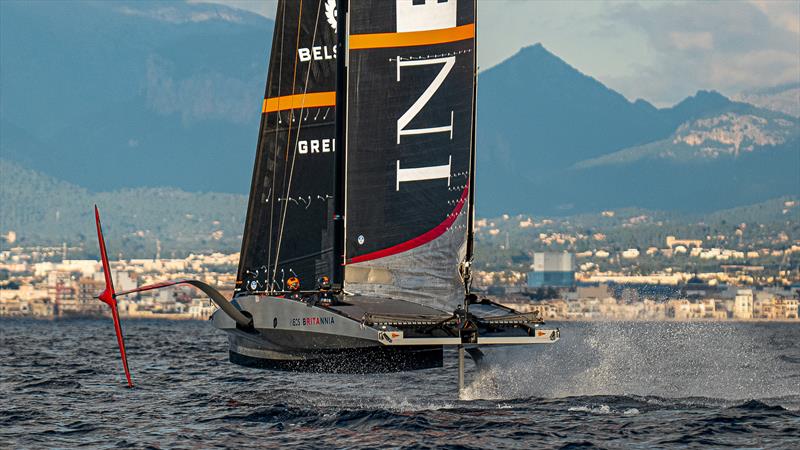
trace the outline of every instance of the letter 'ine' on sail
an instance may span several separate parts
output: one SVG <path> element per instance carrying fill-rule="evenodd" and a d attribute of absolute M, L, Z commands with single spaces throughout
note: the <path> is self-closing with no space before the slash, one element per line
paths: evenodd
<path fill-rule="evenodd" d="M 469 206 L 470 155 L 472 150 L 475 56 L 475 5 L 473 0 L 350 0 L 347 122 L 345 286 L 348 292 L 410 301 L 450 312 L 463 302 L 463 283 L 457 267 L 465 260 Z"/>

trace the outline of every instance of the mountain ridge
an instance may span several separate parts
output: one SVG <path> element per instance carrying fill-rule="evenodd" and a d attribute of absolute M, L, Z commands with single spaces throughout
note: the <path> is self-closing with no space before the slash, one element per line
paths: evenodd
<path fill-rule="evenodd" d="M 108 4 L 78 3 L 69 8 L 60 5 L 52 11 L 37 5 L 3 3 L 0 80 L 4 95 L 0 98 L 0 156 L 95 192 L 144 186 L 171 185 L 187 191 L 248 193 L 249 189 L 273 21 L 229 7 L 165 2 L 150 3 L 146 9 L 137 1 Z M 587 163 L 614 159 L 622 154 L 683 152 L 690 155 L 693 148 L 669 147 L 682 126 L 711 135 L 731 132 L 722 125 L 700 130 L 697 121 L 732 114 L 752 116 L 753 133 L 770 130 L 759 121 L 787 120 L 796 130 L 797 120 L 731 100 L 715 91 L 701 91 L 668 108 L 657 108 L 642 98 L 631 101 L 547 50 L 542 44 L 534 44 L 479 74 L 478 113 L 477 209 L 482 216 L 516 212 L 557 214 L 631 205 L 655 209 L 712 210 L 734 206 L 735 198 L 725 189 L 704 189 L 703 183 L 730 188 L 747 203 L 800 191 L 798 143 L 791 138 L 776 146 L 761 146 L 747 158 L 703 160 L 689 170 L 702 181 L 681 176 L 682 166 L 667 158 L 638 157 L 624 166 Z M 682 192 L 675 200 L 665 195 L 642 195 L 641 183 L 657 192 Z"/>
<path fill-rule="evenodd" d="M 762 153 L 737 160 L 719 160 L 717 170 L 711 170 L 708 160 L 696 160 L 700 164 L 687 168 L 671 160 L 628 158 L 626 166 L 600 167 L 597 163 L 665 144 L 682 128 L 698 121 L 731 114 L 747 115 L 766 120 L 786 120 L 796 135 L 799 122 L 790 116 L 732 100 L 715 91 L 700 91 L 671 107 L 658 109 L 642 99 L 631 102 L 593 78 L 581 73 L 539 44 L 524 49 L 505 62 L 508 66 L 487 70 L 478 86 L 492 84 L 516 95 L 499 97 L 496 91 L 479 90 L 477 193 L 477 208 L 482 214 L 523 213 L 559 214 L 614 207 L 637 206 L 651 209 L 710 210 L 735 206 L 727 192 L 736 192 L 743 202 L 755 202 L 767 198 L 800 193 L 800 148 L 795 140 L 784 141 L 773 154 Z M 507 112 L 531 109 L 536 104 L 536 114 L 510 116 Z M 706 183 L 721 189 L 704 189 Z M 706 130 L 712 135 L 725 129 Z M 578 97 L 577 101 L 568 101 L 569 96 Z M 771 182 L 753 181 L 765 178 Z"/>

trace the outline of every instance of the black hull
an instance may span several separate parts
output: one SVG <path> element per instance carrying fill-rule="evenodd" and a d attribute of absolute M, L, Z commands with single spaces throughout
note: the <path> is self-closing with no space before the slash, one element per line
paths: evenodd
<path fill-rule="evenodd" d="M 260 358 L 244 355 L 231 350 L 229 353 L 231 362 L 244 367 L 300 372 L 337 373 L 384 373 L 428 369 L 442 367 L 443 363 L 443 349 L 440 345 L 432 347 L 382 347 L 360 348 L 333 350 L 315 354 L 303 359 L 274 359 Z"/>

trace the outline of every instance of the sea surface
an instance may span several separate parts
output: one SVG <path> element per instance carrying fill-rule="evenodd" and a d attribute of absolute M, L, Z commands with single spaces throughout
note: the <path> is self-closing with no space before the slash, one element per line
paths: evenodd
<path fill-rule="evenodd" d="M 212 447 L 311 448 L 696 448 L 800 448 L 800 324 L 733 323 L 561 323 L 562 340 L 554 345 L 487 349 L 488 367 L 477 372 L 468 360 L 468 387 L 458 396 L 455 351 L 446 353 L 445 368 L 393 374 L 363 375 L 304 374 L 242 368 L 228 362 L 226 336 L 205 322 L 123 321 L 135 389 L 126 388 L 110 319 L 47 321 L 1 319 L 0 324 L 0 448 L 208 448 Z"/>

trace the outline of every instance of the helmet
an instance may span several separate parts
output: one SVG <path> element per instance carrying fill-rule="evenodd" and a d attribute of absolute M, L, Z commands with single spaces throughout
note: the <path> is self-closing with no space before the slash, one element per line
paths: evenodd
<path fill-rule="evenodd" d="M 290 277 L 287 281 L 287 286 L 289 290 L 295 291 L 300 289 L 300 280 L 296 277 L 292 276 L 294 277 Z"/>
<path fill-rule="evenodd" d="M 318 288 L 322 290 L 327 290 L 331 288 L 330 281 L 329 277 L 325 276 L 323 276 L 318 279 Z"/>

